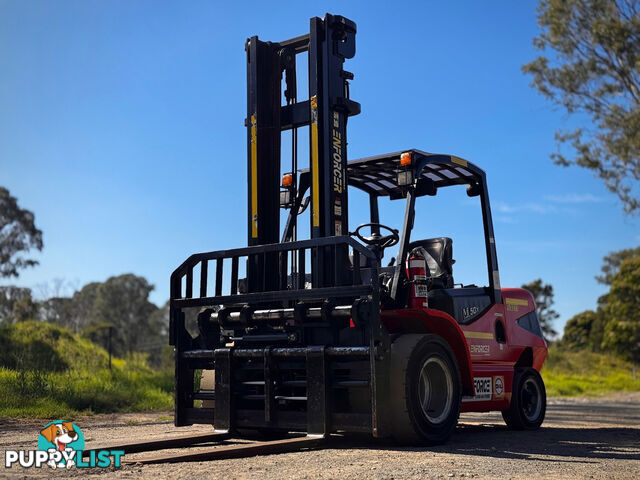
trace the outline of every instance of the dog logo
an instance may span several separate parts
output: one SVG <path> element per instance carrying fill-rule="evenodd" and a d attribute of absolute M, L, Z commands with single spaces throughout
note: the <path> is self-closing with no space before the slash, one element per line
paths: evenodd
<path fill-rule="evenodd" d="M 51 458 L 47 464 L 53 469 L 60 468 L 70 469 L 76 466 L 75 458 L 75 452 L 84 450 L 85 445 L 84 436 L 79 427 L 72 422 L 59 420 L 48 423 L 41 431 L 38 440 L 38 449 L 46 451 L 50 453 L 59 452 L 59 455 L 50 455 Z M 59 457 L 59 461 L 55 460 Z"/>

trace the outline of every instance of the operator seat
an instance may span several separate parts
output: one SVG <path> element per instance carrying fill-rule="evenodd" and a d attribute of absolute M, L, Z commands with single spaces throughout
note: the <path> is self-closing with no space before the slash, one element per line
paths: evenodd
<path fill-rule="evenodd" d="M 421 252 L 425 256 L 430 275 L 427 279 L 428 283 L 427 297 L 429 308 L 442 311 L 448 314 L 461 324 L 469 324 L 479 317 L 490 306 L 492 301 L 487 288 L 480 288 L 473 286 L 469 286 L 461 288 L 454 288 L 452 269 L 454 261 L 452 257 L 452 239 L 447 237 L 440 237 L 431 239 L 416 241 L 409 244 L 409 252 L 414 248 L 420 248 Z"/>
<path fill-rule="evenodd" d="M 415 248 L 422 248 L 426 254 L 425 256 L 430 275 L 430 289 L 438 288 L 442 289 L 449 288 L 453 288 L 454 282 L 452 268 L 455 261 L 452 257 L 452 239 L 448 237 L 439 237 L 411 242 L 408 246 L 409 253 Z"/>

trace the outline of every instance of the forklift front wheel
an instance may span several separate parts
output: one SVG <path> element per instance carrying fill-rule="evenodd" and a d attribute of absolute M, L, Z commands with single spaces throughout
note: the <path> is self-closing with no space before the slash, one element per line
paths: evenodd
<path fill-rule="evenodd" d="M 461 400 L 461 379 L 455 356 L 447 343 L 437 335 L 425 335 L 408 334 L 400 336 L 391 346 L 391 385 L 392 427 L 393 435 L 398 442 L 409 444 L 437 444 L 445 442 L 453 433 L 459 416 Z"/>
<path fill-rule="evenodd" d="M 538 429 L 544 420 L 546 409 L 546 393 L 544 383 L 539 373 L 534 368 L 523 368 L 515 370 L 511 401 L 509 409 L 502 411 L 503 418 L 508 427 L 515 430 L 533 430 Z"/>

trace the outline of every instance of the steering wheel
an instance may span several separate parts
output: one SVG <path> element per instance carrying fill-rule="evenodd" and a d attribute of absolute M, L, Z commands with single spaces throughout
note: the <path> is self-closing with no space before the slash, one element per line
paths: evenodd
<path fill-rule="evenodd" d="M 358 226 L 356 230 L 352 234 L 356 236 L 360 240 L 367 245 L 372 245 L 383 249 L 395 245 L 399 242 L 399 231 L 379 223 L 366 223 Z M 363 236 L 360 232 L 361 229 L 366 227 L 376 227 L 384 229 L 392 233 L 389 235 L 381 236 L 380 234 L 374 233 L 369 237 Z"/>

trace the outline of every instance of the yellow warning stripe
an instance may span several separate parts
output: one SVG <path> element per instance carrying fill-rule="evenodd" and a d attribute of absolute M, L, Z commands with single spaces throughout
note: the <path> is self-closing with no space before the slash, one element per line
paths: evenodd
<path fill-rule="evenodd" d="M 252 238 L 258 238 L 258 226 L 257 222 L 258 208 L 258 198 L 257 191 L 258 183 L 257 160 L 257 127 L 256 116 L 252 114 L 251 119 L 251 195 L 251 205 L 252 215 L 251 219 L 252 229 Z"/>
<path fill-rule="evenodd" d="M 468 331 L 464 331 L 464 334 L 466 338 L 482 339 L 491 339 L 491 341 L 494 337 L 492 333 L 488 332 Z"/>
<path fill-rule="evenodd" d="M 467 160 L 454 156 L 450 156 L 452 162 L 456 164 L 460 165 L 464 167 L 467 167 L 468 163 Z"/>
<path fill-rule="evenodd" d="M 312 185 L 312 223 L 313 227 L 319 227 L 319 211 L 320 207 L 319 196 L 319 170 L 318 147 L 318 123 L 317 98 L 315 95 L 310 98 L 311 114 L 312 121 L 311 126 L 311 141 Z"/>
<path fill-rule="evenodd" d="M 528 300 L 523 299 L 511 298 L 506 298 L 505 300 L 507 305 L 526 306 L 528 306 Z"/>

